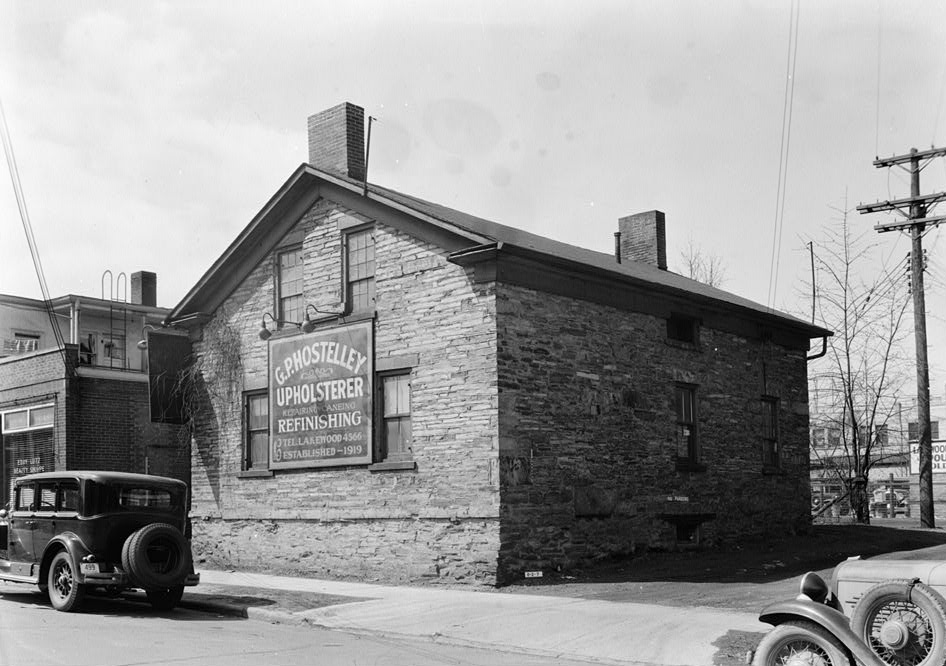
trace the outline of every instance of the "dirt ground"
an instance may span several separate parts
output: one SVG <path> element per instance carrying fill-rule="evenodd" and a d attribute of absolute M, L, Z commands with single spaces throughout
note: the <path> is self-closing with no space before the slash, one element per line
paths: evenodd
<path fill-rule="evenodd" d="M 678 606 L 703 606 L 754 612 L 771 601 L 796 596 L 798 576 L 808 571 L 816 571 L 828 576 L 835 565 L 850 556 L 859 555 L 863 557 L 946 558 L 946 531 L 921 529 L 916 522 L 901 518 L 892 520 L 875 519 L 873 525 L 815 525 L 808 534 L 763 541 L 751 541 L 732 547 L 709 550 L 668 553 L 652 553 L 601 562 L 581 570 L 526 580 L 501 589 L 511 593 L 536 593 L 615 601 L 650 603 Z"/>

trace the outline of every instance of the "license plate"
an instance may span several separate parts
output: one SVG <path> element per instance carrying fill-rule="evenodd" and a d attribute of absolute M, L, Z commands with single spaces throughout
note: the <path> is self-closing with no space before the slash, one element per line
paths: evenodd
<path fill-rule="evenodd" d="M 99 573 L 99 563 L 81 563 L 81 573 L 86 574 L 93 573 L 91 574 Z"/>

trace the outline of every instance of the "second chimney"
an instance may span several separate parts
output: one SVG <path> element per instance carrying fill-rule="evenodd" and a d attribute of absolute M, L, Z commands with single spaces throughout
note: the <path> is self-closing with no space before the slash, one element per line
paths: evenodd
<path fill-rule="evenodd" d="M 346 102 L 308 117 L 309 164 L 320 169 L 337 172 L 356 180 L 363 181 L 365 176 L 364 119 L 364 108 Z"/>
<path fill-rule="evenodd" d="M 665 214 L 658 209 L 619 218 L 620 248 L 620 256 L 622 260 L 629 260 L 647 263 L 656 266 L 662 270 L 667 270 L 666 245 Z"/>
<path fill-rule="evenodd" d="M 131 303 L 153 307 L 156 307 L 156 273 L 145 271 L 140 271 L 132 273 L 130 281 L 131 285 Z"/>

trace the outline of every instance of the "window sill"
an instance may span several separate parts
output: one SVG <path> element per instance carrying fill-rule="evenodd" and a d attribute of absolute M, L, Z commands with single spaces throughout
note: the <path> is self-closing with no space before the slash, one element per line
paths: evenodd
<path fill-rule="evenodd" d="M 369 465 L 368 470 L 371 472 L 398 471 L 416 471 L 416 461 L 389 461 L 387 462 L 382 462 Z"/>
<path fill-rule="evenodd" d="M 705 464 L 692 461 L 688 459 L 682 459 L 678 458 L 676 462 L 676 470 L 679 472 L 702 473 L 707 471 L 707 467 Z"/>
<path fill-rule="evenodd" d="M 270 478 L 274 476 L 274 472 L 271 470 L 242 470 L 237 473 L 237 478 Z"/>
<path fill-rule="evenodd" d="M 373 308 L 368 310 L 363 310 L 340 315 L 336 318 L 343 323 L 352 323 L 362 321 L 372 320 L 376 318 L 377 314 L 377 310 Z"/>

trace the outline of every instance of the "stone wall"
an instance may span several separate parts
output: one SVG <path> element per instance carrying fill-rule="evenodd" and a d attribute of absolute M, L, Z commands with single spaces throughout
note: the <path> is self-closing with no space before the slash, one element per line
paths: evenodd
<path fill-rule="evenodd" d="M 278 470 L 263 477 L 242 472 L 243 438 L 242 395 L 245 390 L 267 388 L 268 345 L 257 337 L 262 313 L 274 311 L 274 264 L 277 250 L 261 263 L 215 313 L 195 341 L 200 407 L 193 448 L 193 499 L 194 547 L 198 562 L 305 574 L 385 578 L 495 581 L 499 507 L 495 310 L 492 285 L 474 284 L 462 268 L 447 262 L 444 250 L 378 222 L 374 226 L 376 265 L 375 363 L 410 364 L 414 470 L 372 471 L 365 466 Z M 305 301 L 325 312 L 341 307 L 342 268 L 340 221 L 350 223 L 354 214 L 323 201 L 316 204 L 287 236 L 285 243 L 303 243 Z M 291 325 L 276 335 L 299 335 Z"/>
<path fill-rule="evenodd" d="M 806 353 L 703 328 L 697 346 L 667 340 L 666 320 L 504 284 L 497 292 L 498 358 L 500 402 L 500 462 L 502 485 L 500 580 L 513 580 L 529 569 L 569 568 L 582 561 L 649 548 L 681 548 L 674 520 L 682 516 L 705 516 L 698 541 L 709 544 L 805 529 L 809 523 Z M 679 382 L 697 385 L 701 461 L 706 468 L 698 471 L 676 471 L 674 385 Z M 762 465 L 761 396 L 779 397 L 781 469 L 765 470 Z"/>

